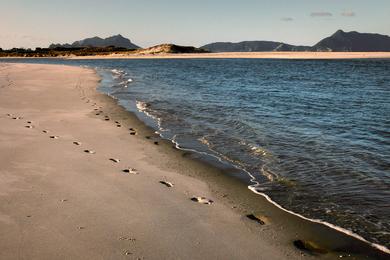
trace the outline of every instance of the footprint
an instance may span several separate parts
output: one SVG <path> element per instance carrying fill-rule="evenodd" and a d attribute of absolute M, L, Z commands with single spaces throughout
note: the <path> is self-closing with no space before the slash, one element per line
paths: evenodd
<path fill-rule="evenodd" d="M 247 215 L 246 216 L 246 217 L 260 224 L 261 225 L 265 225 L 266 223 L 264 217 L 256 214 L 249 214 Z"/>
<path fill-rule="evenodd" d="M 32 124 L 32 121 L 27 121 L 27 124 Z"/>
<path fill-rule="evenodd" d="M 329 252 L 330 251 L 314 242 L 309 240 L 295 240 L 293 243 L 295 247 L 303 251 L 305 251 L 311 254 L 325 254 Z"/>
<path fill-rule="evenodd" d="M 136 240 L 136 238 L 124 236 L 120 237 L 119 236 L 119 240 L 126 241 L 130 241 L 135 242 Z"/>
<path fill-rule="evenodd" d="M 120 160 L 115 158 L 111 158 L 108 160 L 114 161 L 112 162 L 119 163 L 120 161 Z"/>
<path fill-rule="evenodd" d="M 192 201 L 200 203 L 209 205 L 213 203 L 213 201 L 204 197 L 195 197 L 191 198 Z"/>
<path fill-rule="evenodd" d="M 50 136 L 51 139 L 58 139 L 60 137 L 58 136 Z"/>
<path fill-rule="evenodd" d="M 134 132 L 130 132 L 130 135 L 136 135 L 138 133 Z"/>
<path fill-rule="evenodd" d="M 23 117 L 12 117 L 12 119 L 16 120 L 23 119 Z"/>
<path fill-rule="evenodd" d="M 137 170 L 133 168 L 126 168 L 128 169 L 124 169 L 123 172 L 128 173 L 135 174 L 139 174 Z"/>
<path fill-rule="evenodd" d="M 31 125 L 28 125 L 24 127 L 28 128 L 33 128 L 33 126 Z"/>
<path fill-rule="evenodd" d="M 86 149 L 86 150 L 83 151 L 86 153 L 95 154 L 96 152 L 95 151 Z"/>
<path fill-rule="evenodd" d="M 166 181 L 162 181 L 158 182 L 170 188 L 171 186 L 172 188 L 174 184 L 170 182 Z"/>
<path fill-rule="evenodd" d="M 133 132 L 137 131 L 133 128 L 129 128 L 130 131 L 135 131 Z"/>
<path fill-rule="evenodd" d="M 157 141 L 154 142 L 155 145 L 159 145 L 159 142 Z"/>
<path fill-rule="evenodd" d="M 41 131 L 44 133 L 48 133 L 50 131 L 46 130 Z"/>
<path fill-rule="evenodd" d="M 151 136 L 145 136 L 146 139 L 151 139 Z"/>
<path fill-rule="evenodd" d="M 72 143 L 76 145 L 81 145 L 81 142 L 75 141 Z"/>

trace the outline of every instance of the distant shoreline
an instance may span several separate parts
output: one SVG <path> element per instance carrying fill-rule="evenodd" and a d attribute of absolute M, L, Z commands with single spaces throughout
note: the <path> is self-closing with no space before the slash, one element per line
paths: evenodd
<path fill-rule="evenodd" d="M 0 57 L 0 59 L 76 59 L 80 60 L 93 59 L 291 59 L 314 60 L 318 59 L 322 60 L 327 59 L 327 60 L 348 59 L 390 59 L 390 52 L 277 52 L 271 51 L 273 52 L 226 52 L 204 53 L 164 53 L 148 54 L 130 53 L 132 52 L 124 53 L 117 53 L 103 54 L 79 56 L 73 54 L 60 56 L 45 56 L 37 57 L 31 56 L 27 57 L 19 56 L 8 56 Z"/>
<path fill-rule="evenodd" d="M 223 59 L 249 58 L 258 59 L 377 59 L 390 58 L 390 52 L 222 52 L 220 53 L 187 53 L 173 54 L 169 53 L 157 54 L 114 54 L 90 56 L 76 56 L 62 57 L 69 59 L 183 59 L 204 59 L 202 58 Z"/>

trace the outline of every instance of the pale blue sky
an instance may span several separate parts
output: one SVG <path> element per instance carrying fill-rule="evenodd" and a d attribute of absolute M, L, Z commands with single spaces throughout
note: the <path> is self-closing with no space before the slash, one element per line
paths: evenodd
<path fill-rule="evenodd" d="M 0 48 L 47 46 L 51 43 L 71 42 L 88 37 L 96 36 L 105 37 L 119 33 L 128 38 L 133 42 L 143 47 L 169 42 L 178 44 L 199 46 L 216 41 L 271 40 L 295 44 L 311 45 L 340 29 L 348 31 L 372 32 L 390 35 L 390 0 L 236 0 L 164 0 L 113 0 L 109 1 L 97 0 L 0 0 Z"/>

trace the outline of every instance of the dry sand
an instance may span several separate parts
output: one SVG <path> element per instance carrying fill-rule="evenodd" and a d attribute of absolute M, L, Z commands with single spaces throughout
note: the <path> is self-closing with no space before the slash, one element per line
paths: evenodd
<path fill-rule="evenodd" d="M 228 58 L 243 58 L 266 59 L 377 59 L 390 58 L 390 52 L 224 52 L 220 53 L 206 53 L 184 54 L 136 54 L 114 54 L 108 55 L 86 56 L 71 57 L 71 59 L 110 59 L 114 58 L 131 59 L 153 59 L 160 58 L 164 59 L 197 58 L 221 58 L 219 59 Z"/>
<path fill-rule="evenodd" d="M 99 79 L 93 70 L 83 68 L 55 65 L 0 64 L 0 259 L 293 259 L 302 258 L 331 259 L 352 254 L 358 258 L 368 256 L 372 258 L 385 256 L 364 243 L 316 223 L 310 223 L 276 208 L 261 197 L 250 192 L 233 177 L 228 177 L 213 167 L 197 161 L 195 156 L 173 148 L 170 143 L 162 140 L 108 97 L 95 91 Z M 294 248 L 292 241 L 299 238 L 316 240 L 329 249 L 338 251 L 314 256 Z M 245 213 L 258 213 L 264 216 L 265 225 L 261 225 L 245 217 Z M 210 206 L 190 200 L 195 196 L 203 196 L 214 201 Z M 134 128 L 137 134 L 131 136 L 129 128 Z"/>

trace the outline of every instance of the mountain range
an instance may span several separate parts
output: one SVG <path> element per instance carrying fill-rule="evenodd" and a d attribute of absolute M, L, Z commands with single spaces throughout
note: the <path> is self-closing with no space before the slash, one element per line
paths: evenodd
<path fill-rule="evenodd" d="M 198 48 L 190 49 L 192 48 L 186 47 L 181 49 L 176 45 L 171 45 L 170 50 L 189 52 L 198 52 L 202 51 L 215 52 L 259 52 L 282 51 L 331 51 L 360 52 L 382 52 L 390 51 L 390 37 L 386 35 L 367 33 L 360 33 L 355 31 L 349 32 L 339 30 L 330 36 L 320 41 L 316 44 L 312 46 L 303 46 L 291 45 L 283 42 L 265 41 L 245 41 L 236 43 L 228 42 L 218 42 L 207 44 Z M 71 44 L 51 44 L 49 48 L 53 49 L 58 47 L 63 48 L 102 47 L 107 47 L 109 46 L 125 48 L 131 50 L 139 49 L 141 48 L 130 41 L 130 40 L 119 34 L 104 39 L 97 37 L 89 38 L 75 42 Z M 162 44 L 158 47 L 161 49 L 167 48 L 161 48 Z M 146 51 L 151 51 L 150 49 L 144 49 Z"/>
<path fill-rule="evenodd" d="M 128 39 L 119 34 L 104 39 L 97 37 L 87 38 L 83 40 L 73 42 L 72 44 L 52 44 L 48 47 L 51 49 L 58 48 L 58 47 L 63 48 L 71 48 L 92 47 L 106 47 L 110 46 L 123 48 L 130 49 L 139 49 L 140 47 L 134 44 Z"/>
<path fill-rule="evenodd" d="M 228 42 L 220 42 L 212 43 L 199 47 L 206 50 L 212 52 L 254 52 L 277 51 L 306 51 L 311 48 L 308 46 L 295 46 L 280 42 L 268 41 L 245 41 L 236 43 Z"/>
<path fill-rule="evenodd" d="M 335 51 L 358 52 L 371 52 L 390 51 L 390 37 L 386 35 L 367 33 L 361 33 L 354 31 L 350 32 L 346 32 L 339 30 L 332 35 L 320 41 L 313 46 L 296 46 L 280 42 L 264 41 L 247 41 L 235 43 L 229 42 L 218 42 L 205 45 L 200 48 L 213 52 L 249 52 L 282 51 Z"/>

